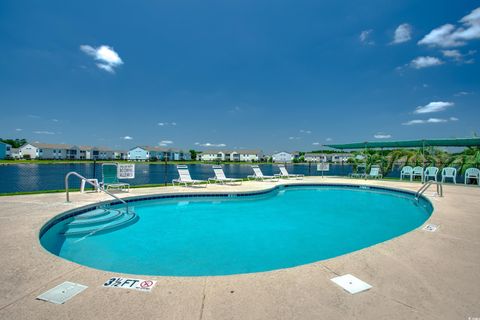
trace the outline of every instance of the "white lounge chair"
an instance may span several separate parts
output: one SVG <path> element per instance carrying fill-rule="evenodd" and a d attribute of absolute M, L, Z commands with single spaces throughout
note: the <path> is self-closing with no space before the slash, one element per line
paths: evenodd
<path fill-rule="evenodd" d="M 196 184 L 201 184 L 207 181 L 201 180 L 195 180 L 191 178 L 188 168 L 186 165 L 178 165 L 177 168 L 179 176 L 178 180 L 177 178 L 172 180 L 172 185 L 175 185 L 175 183 L 182 184 L 186 186 L 190 185 L 194 186 Z M 206 184 L 204 184 L 204 187 L 206 187 Z"/>
<path fill-rule="evenodd" d="M 269 180 L 278 181 L 278 178 L 274 176 L 264 176 L 262 172 L 258 165 L 253 165 L 251 166 L 254 172 L 254 175 L 250 175 L 247 177 L 248 179 L 259 180 Z"/>
<path fill-rule="evenodd" d="M 476 168 L 468 168 L 465 173 L 464 185 L 465 184 L 467 184 L 469 178 L 470 179 L 476 179 L 477 184 L 480 186 L 480 170 Z"/>
<path fill-rule="evenodd" d="M 368 178 L 371 178 L 378 179 L 382 178 L 382 174 L 380 172 L 380 167 L 375 165 L 371 167 L 370 171 L 371 172 L 364 177 Z"/>
<path fill-rule="evenodd" d="M 403 180 L 404 177 L 409 177 L 410 181 L 412 181 L 413 168 L 410 166 L 405 166 L 401 169 L 400 176 L 400 180 Z"/>
<path fill-rule="evenodd" d="M 441 174 L 442 178 L 441 182 L 444 183 L 445 181 L 445 179 L 452 179 L 453 183 L 456 184 L 456 181 L 457 169 L 452 167 L 445 167 L 444 169 L 443 167 Z"/>
<path fill-rule="evenodd" d="M 291 174 L 289 173 L 284 165 L 278 165 L 280 172 L 281 173 L 273 175 L 276 177 L 283 178 L 290 178 L 303 179 L 304 175 L 302 174 Z"/>
<path fill-rule="evenodd" d="M 418 177 L 423 181 L 424 170 L 423 167 L 417 166 L 413 168 L 412 175 L 412 179 L 410 180 L 414 180 L 417 176 Z"/>
<path fill-rule="evenodd" d="M 234 184 L 240 184 L 242 183 L 242 179 L 227 178 L 223 170 L 222 166 L 214 165 L 212 168 L 216 176 L 208 179 L 209 184 L 211 182 L 217 182 L 221 184 L 229 184 L 227 183 Z"/>
<path fill-rule="evenodd" d="M 436 167 L 427 167 L 424 172 L 424 182 L 429 181 L 430 178 L 433 178 L 434 181 L 437 181 L 438 168 Z"/>

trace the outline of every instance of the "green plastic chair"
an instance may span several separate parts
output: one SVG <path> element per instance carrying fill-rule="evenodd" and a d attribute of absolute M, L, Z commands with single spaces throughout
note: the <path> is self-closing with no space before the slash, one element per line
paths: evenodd
<path fill-rule="evenodd" d="M 111 188 L 115 189 L 119 189 L 123 191 L 127 191 L 128 192 L 130 188 L 130 184 L 122 182 L 120 182 L 117 176 L 117 172 L 118 168 L 116 163 L 105 163 L 103 164 L 102 165 L 102 185 L 105 190 L 107 190 Z"/>

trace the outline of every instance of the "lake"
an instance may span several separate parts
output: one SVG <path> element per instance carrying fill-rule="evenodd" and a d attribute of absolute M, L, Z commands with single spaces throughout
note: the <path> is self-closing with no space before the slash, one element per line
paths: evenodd
<path fill-rule="evenodd" d="M 75 171 L 88 178 L 97 178 L 101 182 L 101 164 L 85 163 L 74 163 L 70 164 L 28 164 L 0 165 L 0 193 L 7 193 L 52 190 L 60 190 L 65 188 L 64 183 L 64 179 L 66 174 L 71 171 Z M 171 183 L 172 180 L 178 177 L 176 165 L 172 164 L 161 164 L 135 163 L 135 179 L 124 180 L 133 186 L 138 185 L 158 184 Z M 226 176 L 234 178 L 244 178 L 252 174 L 251 164 L 225 164 L 223 166 Z M 211 164 L 188 164 L 192 179 L 206 180 L 210 177 L 214 176 Z M 316 164 L 296 164 L 287 166 L 288 171 L 295 174 L 314 175 L 318 176 L 322 174 L 316 170 Z M 352 165 L 348 164 L 330 164 L 330 171 L 323 173 L 327 176 L 348 176 L 352 171 Z M 260 167 L 265 175 L 272 175 L 279 172 L 277 165 L 267 164 L 262 164 Z M 79 179 L 70 176 L 70 186 L 73 188 L 79 188 Z M 400 172 L 396 169 L 386 176 L 398 177 Z"/>

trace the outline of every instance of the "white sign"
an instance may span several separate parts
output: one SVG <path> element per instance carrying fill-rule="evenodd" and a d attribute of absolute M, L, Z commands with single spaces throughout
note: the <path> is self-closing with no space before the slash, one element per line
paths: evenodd
<path fill-rule="evenodd" d="M 317 171 L 329 171 L 329 164 L 327 163 L 321 163 L 317 164 Z"/>
<path fill-rule="evenodd" d="M 134 179 L 135 177 L 135 164 L 118 164 L 117 167 L 117 177 L 120 179 Z"/>
<path fill-rule="evenodd" d="M 112 277 L 103 284 L 103 287 L 121 288 L 134 290 L 150 292 L 156 284 L 156 281 L 152 280 L 135 279 L 127 278 L 116 277 Z"/>

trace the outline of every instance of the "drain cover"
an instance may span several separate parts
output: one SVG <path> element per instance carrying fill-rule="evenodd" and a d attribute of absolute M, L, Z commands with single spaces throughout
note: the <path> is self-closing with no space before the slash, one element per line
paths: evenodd
<path fill-rule="evenodd" d="M 47 301 L 56 304 L 62 304 L 70 299 L 84 290 L 89 287 L 83 285 L 70 282 L 65 282 L 43 293 L 37 297 L 37 299 Z"/>
<path fill-rule="evenodd" d="M 357 278 L 350 274 L 345 275 L 333 278 L 330 280 L 332 281 L 341 287 L 348 292 L 352 294 L 355 294 L 369 289 L 373 287 L 372 286 L 365 282 Z"/>

